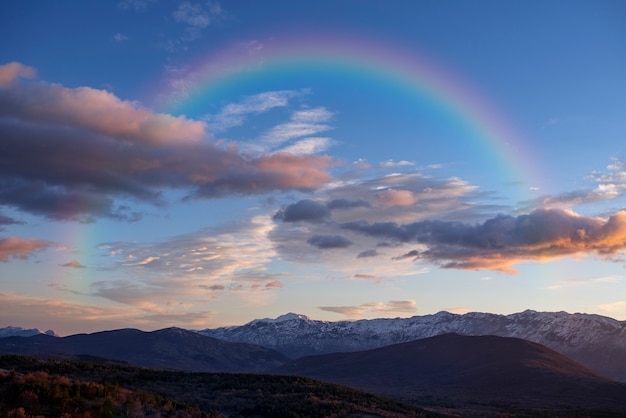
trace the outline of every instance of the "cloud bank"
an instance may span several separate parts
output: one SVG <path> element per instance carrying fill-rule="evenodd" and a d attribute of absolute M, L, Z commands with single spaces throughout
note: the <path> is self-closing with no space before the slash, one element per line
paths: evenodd
<path fill-rule="evenodd" d="M 108 92 L 85 87 L 71 88 L 36 81 L 22 82 L 19 77 L 34 77 L 34 70 L 20 64 L 12 63 L 0 67 L 2 86 L 0 90 L 0 135 L 3 139 L 3 149 L 0 155 L 0 201 L 19 210 L 53 219 L 68 219 L 89 222 L 101 217 L 132 221 L 139 219 L 142 214 L 130 210 L 123 200 L 129 199 L 154 205 L 165 205 L 164 190 L 183 190 L 189 199 L 216 198 L 237 194 L 242 195 L 267 193 L 273 191 L 312 190 L 331 180 L 328 170 L 331 157 L 312 155 L 299 155 L 283 152 L 250 156 L 239 152 L 237 145 L 211 141 L 205 122 L 153 112 L 136 103 L 120 99 Z"/>
<path fill-rule="evenodd" d="M 459 222 L 432 220 L 403 224 L 392 222 L 371 223 L 363 221 L 348 222 L 341 225 L 342 229 L 373 237 L 405 243 L 412 242 L 423 244 L 428 248 L 422 251 L 414 250 L 399 257 L 403 258 L 412 257 L 417 260 L 425 260 L 447 268 L 470 269 L 489 269 L 514 273 L 513 265 L 525 261 L 546 261 L 571 255 L 592 253 L 604 258 L 619 260 L 626 247 L 626 211 L 621 211 L 605 219 L 580 215 L 568 210 L 556 209 L 539 209 L 528 214 L 515 217 L 501 214 L 480 224 L 467 224 Z"/>

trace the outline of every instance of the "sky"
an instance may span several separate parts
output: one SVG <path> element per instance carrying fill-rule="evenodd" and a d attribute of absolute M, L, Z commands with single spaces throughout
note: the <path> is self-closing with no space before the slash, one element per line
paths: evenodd
<path fill-rule="evenodd" d="M 328 321 L 435 314 L 440 311 L 510 314 L 524 310 L 582 312 L 626 320 L 626 8 L 624 1 L 384 1 L 380 0 L 295 2 L 137 0 L 52 2 L 7 0 L 0 7 L 0 325 L 54 330 L 61 335 L 129 327 L 150 330 L 174 326 L 190 329 L 215 328 L 293 312 Z"/>

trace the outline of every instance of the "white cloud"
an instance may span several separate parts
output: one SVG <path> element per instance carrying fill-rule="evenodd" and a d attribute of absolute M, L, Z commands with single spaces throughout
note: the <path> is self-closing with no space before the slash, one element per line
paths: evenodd
<path fill-rule="evenodd" d="M 332 129 L 332 126 L 326 124 L 332 117 L 333 113 L 322 107 L 293 112 L 290 121 L 276 126 L 272 128 L 263 134 L 260 139 L 261 143 L 266 147 L 270 149 L 274 149 L 285 143 L 298 138 L 310 137 Z"/>
<path fill-rule="evenodd" d="M 280 152 L 285 152 L 293 154 L 308 155 L 323 152 L 330 148 L 334 143 L 333 139 L 326 137 L 314 137 L 312 138 L 306 138 L 298 141 L 293 144 L 286 147 L 280 150 Z"/>
<path fill-rule="evenodd" d="M 247 116 L 251 114 L 260 114 L 275 108 L 288 106 L 290 100 L 295 97 L 302 95 L 303 91 L 287 90 L 280 91 L 270 91 L 247 97 L 239 103 L 231 103 L 222 108 L 220 112 L 214 115 L 206 115 L 202 118 L 207 121 L 210 125 L 211 130 L 215 132 L 222 132 L 234 127 L 242 125 L 245 121 Z"/>

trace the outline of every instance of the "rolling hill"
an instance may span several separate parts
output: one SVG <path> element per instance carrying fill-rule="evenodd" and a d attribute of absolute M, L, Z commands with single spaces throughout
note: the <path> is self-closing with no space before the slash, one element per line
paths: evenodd
<path fill-rule="evenodd" d="M 291 362 L 278 368 L 275 372 L 303 376 L 346 385 L 375 393 L 400 399 L 417 401 L 428 398 L 451 399 L 457 402 L 506 402 L 520 406 L 546 410 L 584 408 L 626 412 L 626 384 L 615 382 L 597 374 L 566 357 L 544 346 L 517 338 L 490 336 L 462 336 L 455 333 L 437 336 L 360 352 L 347 352 L 305 357 Z"/>

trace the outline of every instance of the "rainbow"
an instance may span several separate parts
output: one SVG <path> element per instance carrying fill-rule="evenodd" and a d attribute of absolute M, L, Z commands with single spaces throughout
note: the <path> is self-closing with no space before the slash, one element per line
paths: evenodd
<path fill-rule="evenodd" d="M 220 97 L 238 86 L 253 85 L 258 79 L 288 79 L 289 74 L 301 71 L 330 72 L 334 71 L 356 76 L 364 76 L 388 85 L 400 86 L 402 90 L 443 110 L 467 130 L 471 131 L 477 147 L 496 163 L 505 178 L 526 183 L 526 187 L 532 186 L 539 174 L 524 146 L 524 138 L 509 121 L 470 84 L 413 50 L 406 50 L 370 39 L 360 38 L 356 39 L 337 34 L 333 36 L 280 36 L 261 42 L 240 43 L 208 55 L 188 66 L 194 70 L 179 85 L 185 86 L 177 94 L 169 93 L 163 110 L 169 113 L 182 114 L 190 112 L 202 102 Z"/>

